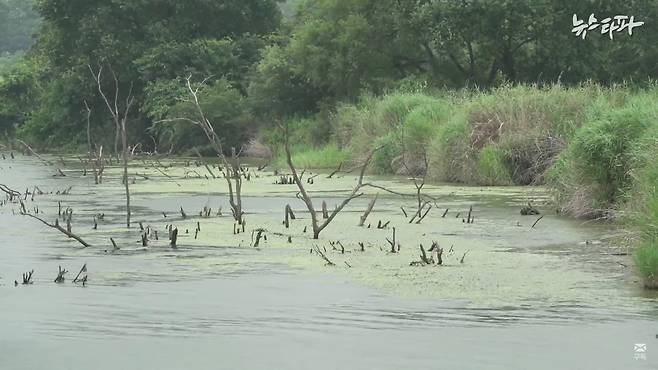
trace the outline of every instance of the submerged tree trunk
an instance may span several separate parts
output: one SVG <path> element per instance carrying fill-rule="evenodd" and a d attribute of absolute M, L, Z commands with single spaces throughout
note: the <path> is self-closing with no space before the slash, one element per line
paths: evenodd
<path fill-rule="evenodd" d="M 118 148 L 119 140 L 121 131 L 121 127 L 119 125 L 115 125 L 115 130 L 114 147 L 114 151 L 113 155 L 117 155 L 119 153 Z"/>
<path fill-rule="evenodd" d="M 126 222 L 127 228 L 131 228 L 131 215 L 130 198 L 130 194 L 128 174 L 128 154 L 126 126 L 125 119 L 121 125 L 121 130 L 123 153 L 123 175 L 125 187 L 126 205 Z"/>
<path fill-rule="evenodd" d="M 86 119 L 87 123 L 87 132 L 88 154 L 88 163 L 92 168 L 95 184 L 99 184 L 99 177 L 97 165 L 97 161 L 96 156 L 95 149 L 92 150 L 93 146 L 92 145 L 91 136 L 90 121 L 91 111 L 85 99 L 84 103 L 87 113 Z"/>
<path fill-rule="evenodd" d="M 125 102 L 120 111 L 119 106 L 120 104 L 119 99 L 120 91 L 118 78 L 112 69 L 110 68 L 114 82 L 114 98 L 112 102 L 105 93 L 102 84 L 102 69 L 101 65 L 96 73 L 89 64 L 88 67 L 97 85 L 98 90 L 110 113 L 117 129 L 115 137 L 115 154 L 118 155 L 117 146 L 118 138 L 120 133 L 122 144 L 123 174 L 123 182 L 125 187 L 126 203 L 126 224 L 129 229 L 131 224 L 130 195 L 128 173 L 128 162 L 130 153 L 128 149 L 126 125 L 130 109 L 134 101 L 134 97 L 132 93 L 132 82 L 125 98 Z"/>

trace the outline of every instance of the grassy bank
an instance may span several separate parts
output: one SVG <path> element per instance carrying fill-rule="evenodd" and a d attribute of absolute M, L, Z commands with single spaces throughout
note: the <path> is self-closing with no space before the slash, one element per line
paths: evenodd
<path fill-rule="evenodd" d="M 388 144 L 373 158 L 372 171 L 382 174 L 426 172 L 431 180 L 484 185 L 520 185 L 545 184 L 554 189 L 558 209 L 565 214 L 586 218 L 617 218 L 634 226 L 640 234 L 636 258 L 638 268 L 650 285 L 658 274 L 658 171 L 654 159 L 658 153 L 658 88 L 635 90 L 619 87 L 606 88 L 594 85 L 567 88 L 557 85 L 543 88 L 528 86 L 503 87 L 487 92 L 466 91 L 436 94 L 397 92 L 380 97 L 364 96 L 358 103 L 339 106 L 334 113 L 318 120 L 295 120 L 292 142 L 302 143 L 295 148 L 295 161 L 304 167 L 332 167 L 345 160 L 360 158 L 371 149 L 382 144 Z M 322 127 L 332 127 L 332 132 L 326 132 Z M 328 136 L 332 138 L 327 142 L 321 139 Z"/>

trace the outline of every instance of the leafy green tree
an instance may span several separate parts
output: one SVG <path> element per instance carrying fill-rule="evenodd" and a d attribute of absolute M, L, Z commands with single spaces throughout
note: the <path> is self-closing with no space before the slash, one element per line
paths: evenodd
<path fill-rule="evenodd" d="M 324 97 L 323 92 L 300 73 L 294 71 L 292 62 L 284 47 L 277 45 L 266 48 L 261 60 L 257 65 L 251 79 L 248 93 L 251 109 L 257 114 L 263 116 L 269 116 L 273 114 L 279 117 L 290 116 L 297 114 L 308 114 L 318 109 L 320 102 Z"/>
<path fill-rule="evenodd" d="M 203 153 L 209 155 L 215 155 L 200 127 L 190 122 L 190 117 L 197 117 L 197 108 L 188 98 L 189 93 L 182 82 L 177 80 L 164 80 L 156 84 L 150 85 L 147 91 L 151 102 L 147 107 L 150 116 L 155 123 L 150 131 L 163 148 L 174 148 L 174 150 L 182 150 L 200 147 Z M 228 151 L 235 147 L 237 151 L 249 137 L 250 132 L 249 128 L 253 122 L 247 104 L 246 98 L 224 78 L 198 85 L 200 104 L 206 117 L 213 126 L 222 141 L 221 146 Z"/>
<path fill-rule="evenodd" d="M 653 22 L 647 22 L 632 36 L 617 32 L 613 41 L 598 29 L 584 41 L 572 32 L 572 18 L 574 14 L 586 19 L 594 12 L 600 22 L 605 17 L 620 15 L 635 15 L 636 19 L 647 21 L 658 16 L 658 0 L 642 0 L 621 3 L 613 0 L 570 2 L 562 0 L 416 0 L 403 1 L 382 0 L 307 0 L 300 4 L 291 22 L 290 40 L 262 60 L 255 81 L 267 81 L 270 86 L 286 87 L 281 81 L 284 75 L 295 76 L 323 93 L 314 100 L 328 102 L 352 99 L 366 89 L 378 94 L 401 81 L 427 80 L 431 86 L 459 88 L 465 86 L 491 87 L 506 82 L 542 83 L 560 81 L 571 84 L 592 80 L 605 84 L 631 80 L 641 81 L 658 78 L 655 61 L 658 54 L 658 26 Z M 269 85 L 261 82 L 259 88 Z"/>
<path fill-rule="evenodd" d="M 45 143 L 51 142 L 51 134 L 61 125 L 80 127 L 85 124 L 86 112 L 82 107 L 84 100 L 88 102 L 92 111 L 93 126 L 108 131 L 114 129 L 104 113 L 104 103 L 98 98 L 97 89 L 89 75 L 89 66 L 114 72 L 119 78 L 119 89 L 125 92 L 132 88 L 135 99 L 135 108 L 129 125 L 135 136 L 130 136 L 146 145 L 152 143 L 147 134 L 150 118 L 145 110 L 147 86 L 191 73 L 224 78 L 243 95 L 247 89 L 246 75 L 251 65 L 259 59 L 265 36 L 278 27 L 281 17 L 276 0 L 228 0 L 222 1 L 200 0 L 187 1 L 163 0 L 38 0 L 37 7 L 43 22 L 30 57 L 43 62 L 45 70 L 40 77 L 44 93 L 37 106 L 31 110 L 24 132 Z M 70 133 L 81 130 L 66 130 Z"/>
<path fill-rule="evenodd" d="M 0 81 L 0 133 L 13 133 L 17 125 L 24 123 L 27 117 L 25 113 L 30 111 L 35 101 L 40 100 L 41 88 L 36 78 L 39 74 L 39 64 L 34 62 L 24 62 L 18 64 L 5 73 Z"/>
<path fill-rule="evenodd" d="M 365 89 L 380 91 L 395 79 L 401 77 L 395 67 L 395 40 L 391 40 L 391 32 L 388 26 L 392 24 L 390 17 L 390 7 L 393 1 L 387 0 L 352 0 L 348 1 L 330 0 L 307 1 L 301 5 L 294 30 L 287 50 L 293 63 L 293 71 L 306 77 L 314 86 L 325 91 L 329 96 L 355 98 Z"/>

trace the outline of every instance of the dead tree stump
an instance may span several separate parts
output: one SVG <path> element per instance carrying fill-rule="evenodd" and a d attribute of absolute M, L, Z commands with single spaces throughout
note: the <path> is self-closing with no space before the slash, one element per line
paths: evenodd
<path fill-rule="evenodd" d="M 375 195 L 375 196 L 369 204 L 364 213 L 360 218 L 360 221 L 358 226 L 363 226 L 367 218 L 372 211 L 377 200 L 378 196 L 378 194 Z"/>

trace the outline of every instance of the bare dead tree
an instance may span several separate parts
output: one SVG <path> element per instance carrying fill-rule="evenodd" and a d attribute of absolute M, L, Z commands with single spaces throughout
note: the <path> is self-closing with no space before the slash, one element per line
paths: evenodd
<path fill-rule="evenodd" d="M 99 93 L 106 105 L 111 115 L 116 128 L 115 141 L 115 154 L 118 150 L 117 145 L 118 138 L 120 133 L 122 145 L 123 175 L 123 183 L 125 187 L 126 203 L 126 225 L 130 229 L 131 221 L 130 194 L 128 174 L 129 149 L 128 149 L 126 125 L 129 113 L 134 101 L 134 97 L 132 93 L 132 82 L 128 92 L 125 97 L 122 109 L 119 108 L 120 103 L 119 101 L 120 91 L 118 79 L 114 71 L 110 68 L 111 73 L 114 81 L 114 95 L 111 101 L 103 90 L 102 81 L 102 66 L 99 67 L 96 73 L 90 65 L 88 65 L 91 74 L 97 85 Z"/>
<path fill-rule="evenodd" d="M 92 169 L 94 176 L 95 185 L 102 183 L 102 177 L 104 169 L 104 164 L 102 158 L 102 146 L 99 147 L 98 152 L 92 144 L 91 135 L 91 127 L 90 118 L 92 112 L 88 105 L 86 100 L 83 100 L 87 114 L 86 116 L 87 126 L 88 157 L 88 162 Z"/>
<path fill-rule="evenodd" d="M 97 176 L 97 183 L 102 185 L 103 181 L 103 175 L 105 167 L 105 165 L 103 157 L 103 147 L 104 146 L 100 145 L 97 152 L 95 152 L 95 156 L 97 172 L 96 174 Z"/>
<path fill-rule="evenodd" d="M 313 232 L 313 238 L 318 239 L 321 231 L 325 229 L 350 201 L 363 195 L 361 189 L 366 185 L 363 181 L 366 170 L 375 152 L 382 147 L 378 148 L 371 151 L 361 166 L 361 170 L 358 178 L 358 182 L 346 198 L 329 214 L 327 218 L 323 218 L 323 222 L 320 223 L 311 197 L 304 187 L 302 180 L 293 163 L 289 142 L 289 136 L 287 126 L 281 126 L 284 131 L 286 160 L 293 177 L 293 179 L 298 188 L 299 192 L 298 196 L 306 205 L 311 217 Z"/>
<path fill-rule="evenodd" d="M 216 154 L 224 166 L 222 173 L 227 185 L 229 196 L 229 200 L 234 220 L 240 224 L 244 223 L 244 212 L 242 206 L 241 192 L 242 188 L 242 178 L 244 174 L 240 161 L 240 155 L 242 150 L 236 151 L 235 148 L 231 148 L 231 154 L 229 159 L 225 154 L 221 139 L 217 134 L 211 122 L 209 121 L 202 108 L 199 99 L 199 93 L 200 87 L 193 87 L 191 75 L 186 78 L 186 87 L 190 95 L 191 99 L 186 101 L 193 104 L 197 114 L 196 119 L 184 117 L 179 118 L 165 119 L 155 123 L 182 121 L 188 122 L 200 127 L 204 133 Z M 198 86 L 203 86 L 208 79 L 207 77 Z"/>
<path fill-rule="evenodd" d="M 94 176 L 95 184 L 98 184 L 98 175 L 96 165 L 96 161 L 92 157 L 92 153 L 91 130 L 91 125 L 90 121 L 91 113 L 92 112 L 88 105 L 86 100 L 83 100 L 87 114 L 86 115 L 87 128 L 86 133 L 87 133 L 88 155 L 88 163 L 92 168 Z"/>
<path fill-rule="evenodd" d="M 424 166 L 422 172 L 422 176 L 419 177 L 416 171 L 410 169 L 405 158 L 405 149 L 404 128 L 402 128 L 400 142 L 402 146 L 402 165 L 407 173 L 411 176 L 416 190 L 415 194 L 417 203 L 417 209 L 416 211 L 408 223 L 413 223 L 418 218 L 416 223 L 420 224 L 431 208 L 429 197 L 423 196 L 422 191 L 426 182 L 427 172 L 429 165 L 426 148 L 421 148 L 421 154 Z M 423 213 L 424 207 L 429 207 L 424 214 Z"/>

